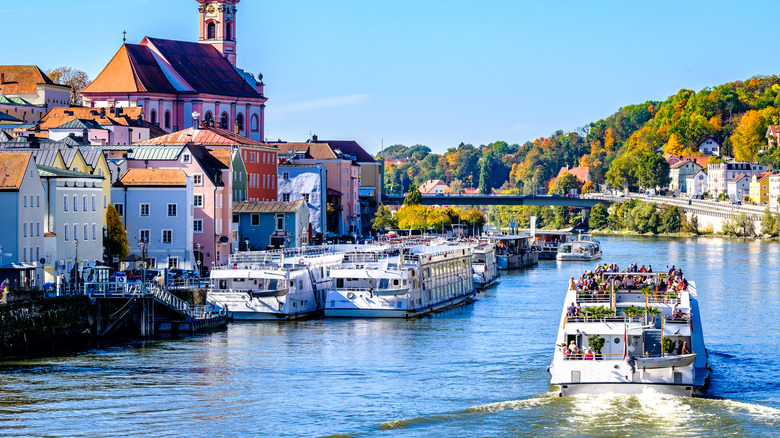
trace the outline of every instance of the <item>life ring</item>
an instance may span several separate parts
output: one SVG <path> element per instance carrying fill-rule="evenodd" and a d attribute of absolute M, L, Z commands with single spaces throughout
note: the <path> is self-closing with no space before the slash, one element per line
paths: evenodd
<path fill-rule="evenodd" d="M 352 298 L 353 300 L 355 296 L 353 292 L 348 292 L 347 294 L 347 298 L 351 300 Z"/>

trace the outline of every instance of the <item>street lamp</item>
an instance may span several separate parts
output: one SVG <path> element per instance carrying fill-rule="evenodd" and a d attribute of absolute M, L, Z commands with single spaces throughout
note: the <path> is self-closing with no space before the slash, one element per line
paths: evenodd
<path fill-rule="evenodd" d="M 75 262 L 74 266 L 75 276 L 74 286 L 77 290 L 78 288 L 79 273 L 78 266 L 78 247 L 79 243 L 77 239 L 74 239 L 75 253 Z"/>

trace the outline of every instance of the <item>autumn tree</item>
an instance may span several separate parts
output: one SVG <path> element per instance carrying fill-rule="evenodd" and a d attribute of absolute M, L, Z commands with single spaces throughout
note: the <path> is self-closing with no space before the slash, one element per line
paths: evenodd
<path fill-rule="evenodd" d="M 84 71 L 72 68 L 73 67 L 63 66 L 47 72 L 47 75 L 55 84 L 66 85 L 71 87 L 71 92 L 70 105 L 82 105 L 81 95 L 81 91 L 91 82 L 88 76 Z"/>
<path fill-rule="evenodd" d="M 396 213 L 395 217 L 399 228 L 402 229 L 424 229 L 426 226 L 426 215 L 427 211 L 426 208 L 420 205 L 403 205 Z"/>
<path fill-rule="evenodd" d="M 422 196 L 417 185 L 413 184 L 410 186 L 410 190 L 404 201 L 404 206 L 416 205 L 420 205 L 422 202 Z"/>
<path fill-rule="evenodd" d="M 594 229 L 599 229 L 604 228 L 607 224 L 608 212 L 602 204 L 597 204 L 591 209 L 589 222 L 589 226 Z"/>
<path fill-rule="evenodd" d="M 463 184 L 461 180 L 457 179 L 456 179 L 452 181 L 451 181 L 449 185 L 451 194 L 459 194 L 463 192 Z"/>
<path fill-rule="evenodd" d="M 734 133 L 731 138 L 734 156 L 736 161 L 746 161 L 753 162 L 760 146 L 763 142 L 763 137 L 766 131 L 766 127 L 762 126 L 761 118 L 758 111 L 752 110 L 745 113 L 742 117 Z"/>
<path fill-rule="evenodd" d="M 375 214 L 372 224 L 373 229 L 377 231 L 388 231 L 397 227 L 397 223 L 390 210 L 386 205 L 380 203 L 380 206 Z"/>
<path fill-rule="evenodd" d="M 639 183 L 644 186 L 649 188 L 660 187 L 666 187 L 670 182 L 670 167 L 667 161 L 660 155 L 655 153 L 643 154 L 639 161 Z"/>
<path fill-rule="evenodd" d="M 553 193 L 564 194 L 571 193 L 572 190 L 579 190 L 581 186 L 580 182 L 575 176 L 568 172 L 564 172 L 560 177 L 556 178 L 555 182 L 552 189 Z"/>
<path fill-rule="evenodd" d="M 126 257 L 128 253 L 129 244 L 121 217 L 113 206 L 109 204 L 106 213 L 106 221 L 107 233 L 104 242 L 105 248 L 110 260 L 113 260 L 113 256 L 119 259 Z"/>
<path fill-rule="evenodd" d="M 638 180 L 637 175 L 637 164 L 635 160 L 627 156 L 626 156 L 613 160 L 612 164 L 606 174 L 606 180 L 609 185 L 614 188 L 620 188 L 627 187 L 630 189 L 636 189 Z"/>

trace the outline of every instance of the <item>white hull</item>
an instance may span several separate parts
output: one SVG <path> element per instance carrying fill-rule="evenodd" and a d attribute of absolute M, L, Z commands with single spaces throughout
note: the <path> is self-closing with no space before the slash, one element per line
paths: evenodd
<path fill-rule="evenodd" d="M 640 395 L 647 390 L 651 390 L 658 393 L 678 396 L 689 397 L 700 394 L 700 388 L 692 385 L 672 384 L 625 383 L 573 383 L 559 385 L 559 396 L 569 396 L 586 394 L 591 395 L 615 394 L 626 395 Z"/>
<path fill-rule="evenodd" d="M 357 318 L 408 318 L 419 317 L 457 307 L 463 304 L 476 296 L 476 291 L 472 293 L 443 302 L 421 309 L 401 309 L 379 308 L 326 308 L 324 312 L 326 317 Z"/>
<path fill-rule="evenodd" d="M 228 311 L 228 318 L 234 321 L 257 321 L 280 320 L 286 320 L 301 319 L 316 316 L 320 310 L 314 310 L 298 313 L 282 313 L 260 312 L 238 312 Z"/>
<path fill-rule="evenodd" d="M 559 261 L 593 261 L 598 260 L 602 258 L 602 253 L 599 253 L 591 255 L 587 254 L 566 254 L 558 253 L 555 258 Z"/>

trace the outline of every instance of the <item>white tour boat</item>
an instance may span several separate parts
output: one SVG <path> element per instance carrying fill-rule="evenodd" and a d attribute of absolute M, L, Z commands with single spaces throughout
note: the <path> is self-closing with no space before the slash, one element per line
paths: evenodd
<path fill-rule="evenodd" d="M 467 246 L 414 245 L 410 246 L 398 246 L 350 252 L 345 254 L 343 266 L 329 270 L 334 286 L 326 293 L 324 312 L 326 317 L 395 317 L 406 318 L 419 316 L 458 306 L 477 295 L 472 283 L 472 270 L 471 249 Z"/>
<path fill-rule="evenodd" d="M 707 352 L 705 348 L 696 289 L 693 283 L 680 282 L 680 274 L 636 273 L 587 273 L 582 281 L 571 280 L 564 304 L 552 363 L 549 368 L 552 385 L 557 385 L 561 396 L 604 393 L 639 394 L 646 388 L 671 395 L 690 396 L 699 394 L 708 382 L 710 373 Z"/>
<path fill-rule="evenodd" d="M 590 236 L 581 234 L 576 240 L 565 242 L 560 244 L 555 258 L 559 261 L 593 261 L 601 259 L 602 255 L 600 244 Z"/>
<path fill-rule="evenodd" d="M 269 251 L 240 252 L 229 256 L 229 265 L 218 267 L 212 270 L 207 300 L 220 308 L 226 308 L 230 319 L 235 320 L 264 320 L 295 319 L 310 316 L 321 311 L 325 292 L 331 285 L 328 270 L 341 264 L 344 253 L 339 247 L 308 247 Z"/>
<path fill-rule="evenodd" d="M 496 284 L 499 276 L 497 266 L 496 250 L 494 245 L 489 243 L 479 242 L 472 250 L 473 282 L 475 288 L 480 289 L 485 289 L 491 287 Z"/>

